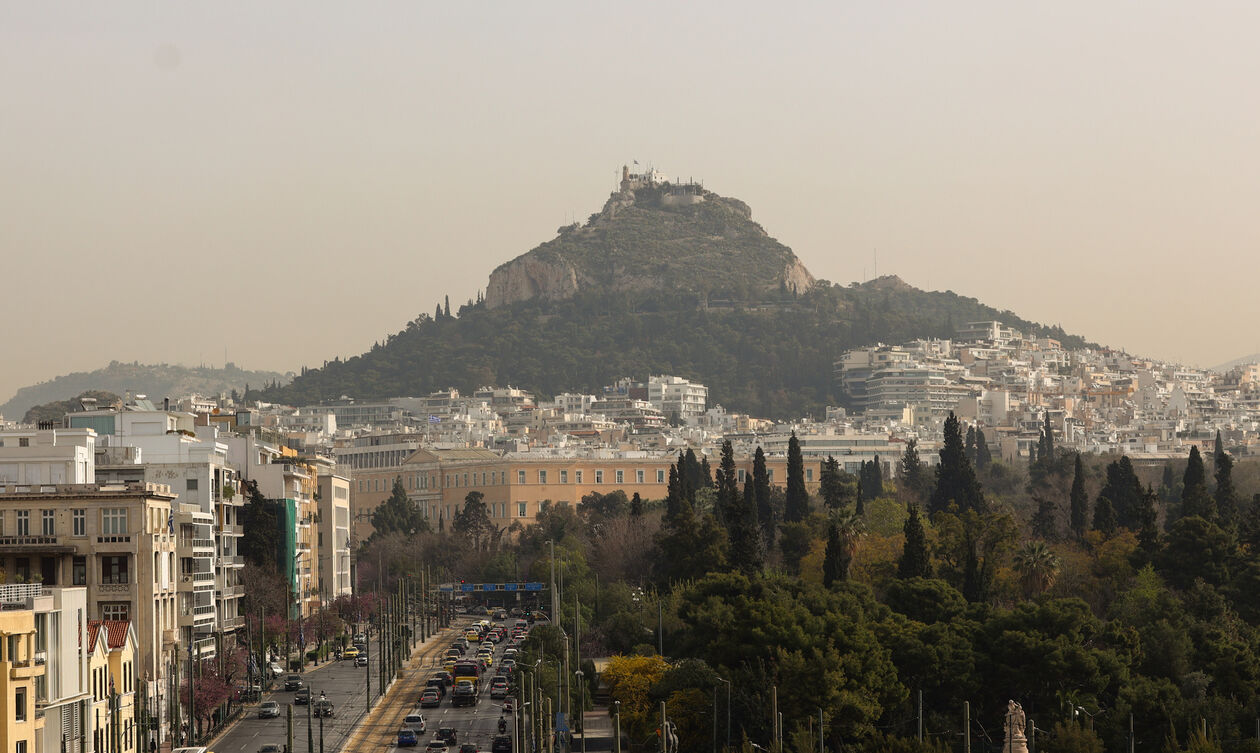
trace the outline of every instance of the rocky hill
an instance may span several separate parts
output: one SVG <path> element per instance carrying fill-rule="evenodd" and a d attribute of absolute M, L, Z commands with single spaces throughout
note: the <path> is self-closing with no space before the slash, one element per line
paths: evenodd
<path fill-rule="evenodd" d="M 586 224 L 559 228 L 558 236 L 492 271 L 484 300 L 489 309 L 528 300 L 563 300 L 587 289 L 642 294 L 657 291 L 673 291 L 727 298 L 756 296 L 783 288 L 804 294 L 814 283 L 814 278 L 791 250 L 770 236 L 751 217 L 751 209 L 742 201 L 717 195 L 696 184 L 675 184 L 625 172 L 621 187 Z"/>
<path fill-rule="evenodd" d="M 194 393 L 210 396 L 235 389 L 243 393 L 247 386 L 257 387 L 274 382 L 285 383 L 292 377 L 275 372 L 243 370 L 230 363 L 226 368 L 188 367 L 178 365 L 126 363 L 113 361 L 104 368 L 60 376 L 48 381 L 22 388 L 7 402 L 0 406 L 0 415 L 11 420 L 21 418 L 34 406 L 66 400 L 92 390 L 103 390 L 120 396 L 128 392 L 145 394 L 160 401 L 164 397 L 176 397 Z"/>

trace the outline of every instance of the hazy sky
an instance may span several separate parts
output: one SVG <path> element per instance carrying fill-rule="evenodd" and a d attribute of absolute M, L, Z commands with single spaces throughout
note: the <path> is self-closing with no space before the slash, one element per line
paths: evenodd
<path fill-rule="evenodd" d="M 118 361 L 218 363 L 287 370 L 361 352 L 449 294 L 453 304 L 475 296 L 493 268 L 600 208 L 622 163 L 635 159 L 750 203 L 756 220 L 797 253 L 816 276 L 847 284 L 878 269 L 926 289 L 949 289 L 1130 351 L 1208 366 L 1260 349 L 1257 243 L 1260 189 L 1260 3 L 1113 2 L 595 3 L 53 3 L 4 0 L 0 19 L 0 401 L 25 384 Z"/>

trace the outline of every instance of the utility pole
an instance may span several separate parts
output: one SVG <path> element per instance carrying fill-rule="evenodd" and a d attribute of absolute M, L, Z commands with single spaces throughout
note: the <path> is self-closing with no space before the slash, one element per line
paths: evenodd
<path fill-rule="evenodd" d="M 293 709 L 292 704 L 286 704 L 286 753 L 294 753 L 293 748 L 294 741 L 293 730 Z"/>
<path fill-rule="evenodd" d="M 970 732 L 970 708 L 969 701 L 964 701 L 964 753 L 971 753 Z"/>
<path fill-rule="evenodd" d="M 319 753 L 324 753 L 324 715 L 321 708 L 321 712 L 319 716 Z"/>
<path fill-rule="evenodd" d="M 314 753 L 314 741 L 312 733 L 312 722 L 311 707 L 314 705 L 313 690 L 308 684 L 307 689 L 308 694 L 307 701 L 307 725 L 308 747 L 308 753 Z"/>
<path fill-rule="evenodd" d="M 917 693 L 917 715 L 918 719 L 917 738 L 918 742 L 922 745 L 923 739 L 923 694 L 920 688 Z"/>
<path fill-rule="evenodd" d="M 778 710 L 777 695 L 777 685 L 772 687 L 772 705 L 771 710 L 772 720 L 772 748 L 775 753 L 781 753 L 779 746 L 779 738 L 780 734 L 779 729 L 780 719 Z"/>
<path fill-rule="evenodd" d="M 614 753 L 621 753 L 620 719 L 620 714 L 619 709 L 620 705 L 620 701 L 614 701 L 615 710 L 614 715 L 615 730 Z"/>

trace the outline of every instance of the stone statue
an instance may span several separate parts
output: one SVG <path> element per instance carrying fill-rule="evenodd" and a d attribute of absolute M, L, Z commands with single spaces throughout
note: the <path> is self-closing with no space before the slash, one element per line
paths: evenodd
<path fill-rule="evenodd" d="M 1007 708 L 1004 726 L 1002 753 L 1028 753 L 1027 740 L 1025 736 L 1025 715 L 1021 705 L 1013 700 L 1009 700 Z"/>

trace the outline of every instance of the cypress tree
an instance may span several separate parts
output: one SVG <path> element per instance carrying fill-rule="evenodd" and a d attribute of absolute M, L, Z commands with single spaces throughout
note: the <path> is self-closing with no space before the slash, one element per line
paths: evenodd
<path fill-rule="evenodd" d="M 709 462 L 706 454 L 701 461 L 701 472 L 700 477 L 703 488 L 714 488 L 714 478 L 712 474 Z"/>
<path fill-rule="evenodd" d="M 1037 510 L 1030 522 L 1031 531 L 1034 537 L 1049 541 L 1054 541 L 1058 540 L 1057 512 L 1056 507 L 1049 496 L 1035 496 L 1038 503 Z"/>
<path fill-rule="evenodd" d="M 760 571 L 763 567 L 764 557 L 762 538 L 757 526 L 751 497 L 746 494 L 742 494 L 736 489 L 731 500 L 732 506 L 727 515 L 727 526 L 729 545 L 729 565 L 733 569 L 750 576 Z"/>
<path fill-rule="evenodd" d="M 917 505 L 911 503 L 907 505 L 909 515 L 903 527 L 905 538 L 902 554 L 898 561 L 898 577 L 902 579 L 917 577 L 931 578 L 931 565 L 927 545 L 925 531 L 920 518 Z"/>
<path fill-rule="evenodd" d="M 769 478 L 764 451 L 759 445 L 754 452 L 752 480 L 755 506 L 758 521 L 762 531 L 763 540 L 767 551 L 773 546 L 776 536 L 778 522 L 775 509 L 772 502 Z"/>
<path fill-rule="evenodd" d="M 681 513 L 682 503 L 684 499 L 677 467 L 671 464 L 669 471 L 666 504 L 665 520 L 668 521 L 677 517 Z"/>
<path fill-rule="evenodd" d="M 845 580 L 847 567 L 843 561 L 844 549 L 838 527 L 834 521 L 828 527 L 823 566 L 823 580 L 824 586 L 830 588 L 834 582 Z"/>
<path fill-rule="evenodd" d="M 1183 483 L 1181 511 L 1181 517 L 1198 516 L 1211 521 L 1215 516 L 1215 502 L 1207 492 L 1205 467 L 1197 446 L 1192 446 L 1190 452 L 1186 469 L 1183 475 Z"/>
<path fill-rule="evenodd" d="M 442 311 L 442 307 L 440 303 L 436 305 L 434 320 L 437 321 L 441 321 L 443 318 Z"/>
<path fill-rule="evenodd" d="M 1138 564 L 1143 565 L 1152 562 L 1159 548 L 1159 533 L 1157 523 L 1157 512 L 1155 504 L 1157 496 L 1153 489 L 1148 487 L 1142 498 L 1139 514 L 1139 524 L 1138 537 L 1140 557 Z"/>
<path fill-rule="evenodd" d="M 925 467 L 917 451 L 917 438 L 908 439 L 899 464 L 899 482 L 903 491 L 914 496 L 917 500 L 921 500 L 925 486 L 926 474 Z"/>
<path fill-rule="evenodd" d="M 984 470 L 988 468 L 992 461 L 992 456 L 982 429 L 976 428 L 976 468 L 979 470 Z"/>
<path fill-rule="evenodd" d="M 720 464 L 717 476 L 717 498 L 716 507 L 718 520 L 728 527 L 728 535 L 738 513 L 737 508 L 741 506 L 742 500 L 738 489 L 732 442 L 728 440 L 722 443 Z"/>
<path fill-rule="evenodd" d="M 449 295 L 446 295 L 445 297 L 444 316 L 449 319 L 452 318 L 451 315 L 449 300 Z"/>
<path fill-rule="evenodd" d="M 801 522 L 809 515 L 809 501 L 804 479 L 804 464 L 799 442 L 793 430 L 789 441 L 787 463 L 787 477 L 784 522 Z"/>
<path fill-rule="evenodd" d="M 929 512 L 934 513 L 948 509 L 951 503 L 956 504 L 960 511 L 973 510 L 983 513 L 986 507 L 982 491 L 971 464 L 966 457 L 960 423 L 952 411 L 944 423 L 944 443 L 939 452 L 940 461 L 936 469 L 936 485 L 929 502 Z"/>
<path fill-rule="evenodd" d="M 859 485 L 858 513 L 863 514 L 863 502 L 876 499 L 883 494 L 882 484 L 883 480 L 882 468 L 880 464 L 878 455 L 871 461 L 863 461 L 860 468 Z"/>
<path fill-rule="evenodd" d="M 1080 454 L 1076 453 L 1074 468 L 1074 475 L 1070 495 L 1070 505 L 1071 527 L 1078 539 L 1083 537 L 1088 525 L 1088 500 L 1085 488 L 1084 470 Z"/>
<path fill-rule="evenodd" d="M 629 512 L 630 516 L 637 518 L 642 516 L 644 512 L 644 506 L 641 498 L 639 492 L 635 492 L 631 500 Z"/>
<path fill-rule="evenodd" d="M 838 461 L 830 455 L 821 465 L 820 480 L 820 495 L 825 506 L 830 510 L 835 511 L 841 509 L 844 503 L 844 490 Z"/>
<path fill-rule="evenodd" d="M 1039 453 L 1043 463 L 1053 463 L 1055 456 L 1055 451 L 1054 434 L 1049 411 L 1047 410 L 1044 415 L 1044 420 L 1043 437 L 1044 445 Z"/>
<path fill-rule="evenodd" d="M 1159 500 L 1165 503 L 1170 503 L 1178 499 L 1175 486 L 1175 473 L 1171 462 L 1164 464 L 1161 483 L 1159 489 Z"/>
<path fill-rule="evenodd" d="M 1100 496 L 1096 502 L 1094 514 L 1093 529 L 1102 532 L 1106 538 L 1110 538 L 1115 534 L 1117 527 L 1116 513 L 1113 504 L 1107 496 Z"/>
<path fill-rule="evenodd" d="M 1233 462 L 1232 457 L 1223 450 L 1220 430 L 1216 436 L 1216 445 L 1214 461 L 1214 469 L 1216 488 L 1213 495 L 1217 512 L 1223 525 L 1227 526 L 1231 525 L 1236 521 L 1238 510 L 1237 493 L 1232 480 L 1232 472 Z"/>
<path fill-rule="evenodd" d="M 975 427 L 969 424 L 965 438 L 965 453 L 968 460 L 974 465 L 976 461 L 976 438 Z"/>
<path fill-rule="evenodd" d="M 1130 460 L 1126 455 L 1109 464 L 1106 470 L 1106 481 L 1098 496 L 1107 498 L 1110 502 L 1117 526 L 1136 531 L 1140 526 L 1139 514 L 1143 493 L 1143 489 Z"/>
<path fill-rule="evenodd" d="M 688 481 L 688 488 L 690 491 L 690 500 L 694 505 L 696 492 L 703 487 L 704 481 L 702 467 L 693 449 L 687 448 L 685 455 L 685 465 Z M 713 488 L 711 484 L 709 488 Z"/>

